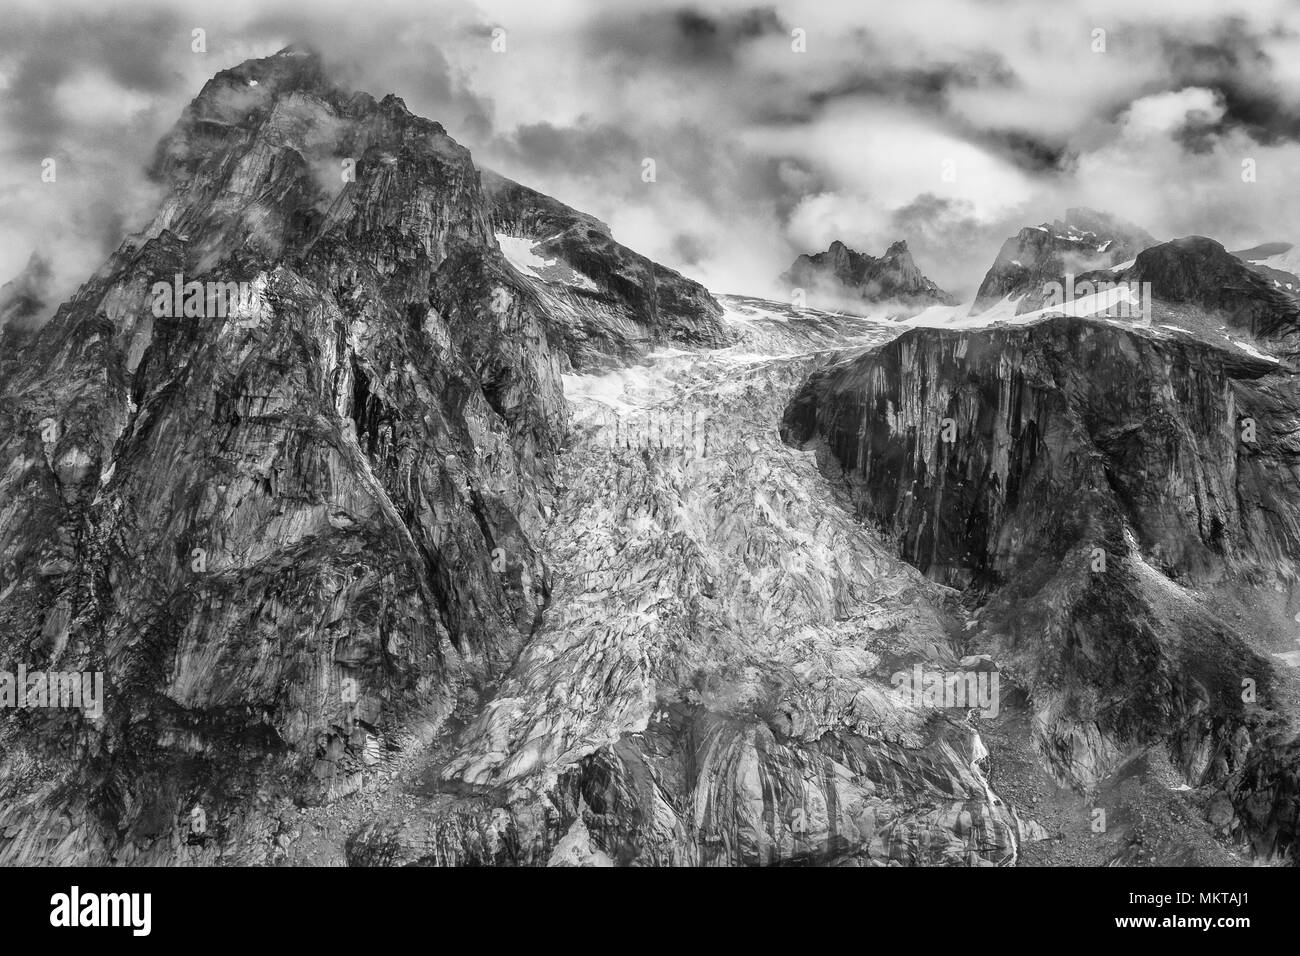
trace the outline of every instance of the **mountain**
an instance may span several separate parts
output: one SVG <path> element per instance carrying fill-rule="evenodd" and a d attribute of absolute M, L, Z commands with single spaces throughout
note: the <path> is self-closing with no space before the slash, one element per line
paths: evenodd
<path fill-rule="evenodd" d="M 311 52 L 292 48 L 214 76 L 160 144 L 153 172 L 167 194 L 157 214 L 41 325 L 4 331 L 0 351 L 0 863 L 124 865 L 1224 865 L 1294 859 L 1298 701 L 1300 403 L 1290 299 L 1215 242 L 1197 237 L 1155 245 L 1104 271 L 1153 285 L 1157 314 L 1149 325 L 1040 312 L 948 329 L 719 295 L 619 244 L 598 219 L 484 169 L 440 125 L 336 84 Z M 878 261 L 833 247 L 811 273 L 874 290 L 868 271 L 924 298 L 935 295 L 898 246 Z M 65 675 L 102 677 L 102 695 L 67 701 Z"/>
<path fill-rule="evenodd" d="M 1186 319 L 1189 308 L 1202 316 L 1212 316 L 1221 321 L 1223 328 L 1246 334 L 1254 341 L 1267 343 L 1272 351 L 1293 355 L 1300 354 L 1300 304 L 1271 280 L 1246 264 L 1211 238 L 1192 236 L 1152 246 L 1138 255 L 1131 267 L 1118 273 L 1116 279 L 1130 282 L 1150 282 L 1154 298 L 1180 311 L 1177 318 Z"/>
<path fill-rule="evenodd" d="M 653 346 L 668 341 L 710 347 L 724 346 L 728 341 L 720 325 L 721 308 L 704 287 L 614 241 L 607 225 L 540 193 L 484 169 L 481 177 L 497 239 L 505 254 L 543 302 L 548 312 L 562 322 L 566 351 L 577 368 L 636 359 Z"/>
<path fill-rule="evenodd" d="M 1232 255 L 1248 263 L 1253 269 L 1272 283 L 1275 288 L 1293 298 L 1300 299 L 1300 251 L 1290 242 L 1272 242 L 1234 252 Z"/>
<path fill-rule="evenodd" d="M 1070 208 L 1064 219 L 1024 229 L 1005 242 L 981 284 L 971 310 L 972 315 L 985 312 L 1007 298 L 1016 303 L 1016 313 L 1035 311 L 1045 304 L 1044 285 L 1061 281 L 1067 273 L 1076 275 L 1125 264 L 1144 249 L 1156 244 L 1156 240 L 1142 229 L 1105 213 L 1082 208 Z"/>
<path fill-rule="evenodd" d="M 882 305 L 895 309 L 900 314 L 913 314 L 931 305 L 952 305 L 955 300 L 922 274 L 912 257 L 905 241 L 897 241 L 879 258 L 856 252 L 836 239 L 827 251 L 810 255 L 800 255 L 780 280 L 803 290 L 808 304 L 824 308 L 841 308 L 850 312 L 863 310 L 865 306 Z"/>
<path fill-rule="evenodd" d="M 1001 321 L 1019 325 L 1053 315 L 1083 315 L 1180 330 L 1207 344 L 1250 351 L 1262 348 L 1267 355 L 1294 361 L 1300 354 L 1300 302 L 1254 265 L 1228 252 L 1221 244 L 1207 237 L 1191 236 L 1153 245 L 1122 266 L 1075 275 L 1073 300 L 1059 302 L 1031 312 L 1020 312 L 1009 320 L 1002 311 L 985 313 Z M 1119 307 L 1124 300 L 1136 307 L 1126 311 Z M 1149 316 L 1140 314 L 1142 308 L 1150 308 Z"/>
<path fill-rule="evenodd" d="M 897 543 L 898 553 L 938 583 L 960 588 L 977 609 L 965 649 L 992 656 L 1026 694 L 1027 733 L 1059 783 L 1089 794 L 1094 806 L 1114 806 L 1116 775 L 1138 772 L 1158 805 L 1164 780 L 1203 793 L 1217 826 L 1268 855 L 1285 854 L 1295 839 L 1283 760 L 1294 734 L 1293 617 L 1300 604 L 1295 582 L 1300 544 L 1295 429 L 1300 419 L 1300 391 L 1294 369 L 1270 357 L 1200 342 L 1181 333 L 1059 316 L 1023 325 L 968 330 L 912 329 L 886 344 L 814 371 L 785 410 L 782 430 L 787 442 L 816 452 L 822 471 L 842 489 L 857 515 Z M 1172 297 L 1233 309 L 1236 296 L 1217 284 L 1235 277 L 1185 265 L 1221 259 L 1202 239 L 1145 251 L 1133 269 Z M 1184 834 L 1162 847 L 1128 845 L 1118 857 L 1133 860 L 1174 853 Z"/>
<path fill-rule="evenodd" d="M 6 710 L 0 783 L 0 861 L 9 862 L 169 863 L 267 859 L 285 806 L 327 803 L 354 792 L 507 674 L 551 601 L 552 574 L 537 549 L 557 499 L 557 458 L 570 429 L 561 376 L 579 365 L 634 356 L 655 344 L 721 342 L 720 306 L 702 288 L 626 250 L 596 228 L 567 247 L 591 280 L 584 307 L 556 308 L 557 296 L 502 255 L 494 230 L 524 227 L 510 199 L 492 200 L 467 149 L 391 95 L 379 100 L 334 86 L 314 53 L 293 48 L 216 74 L 160 144 L 152 173 L 169 192 L 149 227 L 129 239 L 30 341 L 7 332 L 0 346 L 0 543 L 5 561 L 0 589 L 0 657 L 39 672 L 99 672 L 107 689 L 102 715 L 67 708 Z M 174 303 L 157 293 L 194 282 L 224 285 Z"/>

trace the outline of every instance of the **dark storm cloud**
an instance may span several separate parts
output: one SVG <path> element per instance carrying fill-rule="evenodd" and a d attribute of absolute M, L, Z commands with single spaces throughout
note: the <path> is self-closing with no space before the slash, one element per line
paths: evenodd
<path fill-rule="evenodd" d="M 798 101 L 762 100 L 755 118 L 762 122 L 796 125 L 814 123 L 825 107 L 844 100 L 866 100 L 894 103 L 929 117 L 972 142 L 984 146 L 1025 171 L 1040 172 L 1067 168 L 1071 153 L 1066 141 L 1036 135 L 1025 130 L 980 127 L 952 112 L 951 95 L 956 90 L 981 88 L 1011 90 L 1022 82 L 1000 53 L 989 50 L 974 51 L 965 61 L 944 61 L 918 65 L 890 63 L 871 37 L 859 36 L 867 66 L 859 67 L 828 85 L 811 90 Z"/>
<path fill-rule="evenodd" d="M 969 130 L 969 135 L 973 142 L 980 143 L 1021 169 L 1031 172 L 1060 171 L 1068 168 L 1074 154 L 1066 142 L 1048 140 L 1020 130 Z"/>
<path fill-rule="evenodd" d="M 1263 46 L 1266 32 L 1254 29 L 1241 18 L 1226 18 L 1219 22 L 1210 36 L 1188 37 L 1169 30 L 1160 36 L 1160 47 L 1169 71 L 1168 88 L 1195 86 L 1207 88 L 1218 94 L 1225 108 L 1223 116 L 1214 124 L 1192 124 L 1183 135 L 1183 142 L 1190 151 L 1205 151 L 1213 134 L 1239 128 L 1263 145 L 1271 145 L 1281 141 L 1300 141 L 1300 103 L 1280 89 L 1272 80 L 1275 65 Z"/>
<path fill-rule="evenodd" d="M 813 121 L 822 110 L 842 101 L 868 99 L 894 103 L 932 115 L 947 114 L 951 92 L 955 90 L 981 87 L 1002 88 L 1013 86 L 1017 81 L 1015 73 L 998 52 L 984 49 L 973 52 L 961 61 L 943 60 L 924 62 L 900 61 L 897 53 L 882 46 L 879 40 L 866 31 L 853 31 L 849 44 L 856 55 L 835 74 L 805 89 L 761 89 L 763 96 L 755 97 L 756 118 L 764 121 L 797 123 Z"/>
<path fill-rule="evenodd" d="M 4 30 L 0 32 L 0 55 L 14 62 L 0 110 L 0 120 L 11 138 L 11 148 L 23 159 L 38 160 L 66 147 L 60 141 L 72 123 L 55 97 L 60 85 L 86 66 L 93 66 L 126 90 L 155 95 L 177 85 L 180 77 L 159 54 L 159 37 L 175 36 L 178 43 L 188 43 L 188 36 L 175 13 L 167 10 L 126 10 L 90 28 L 80 17 L 49 18 L 14 12 L 6 16 Z M 102 145 L 110 149 L 132 141 L 139 131 L 127 129 L 113 142 L 111 138 Z"/>
<path fill-rule="evenodd" d="M 981 86 L 1008 87 L 1018 82 L 1015 73 L 998 51 L 982 50 L 971 53 L 962 61 L 941 61 L 919 64 L 893 62 L 887 51 L 879 48 L 872 37 L 862 37 L 864 66 L 824 89 L 814 91 L 809 97 L 811 103 L 819 105 L 840 97 L 866 95 L 888 99 L 940 112 L 946 108 L 951 90 Z"/>
<path fill-rule="evenodd" d="M 520 126 L 510 134 L 495 141 L 489 147 L 494 156 L 512 164 L 523 165 L 540 173 L 558 170 L 580 170 L 583 174 L 598 178 L 610 172 L 621 170 L 625 173 L 637 168 L 645 152 L 638 147 L 636 140 L 623 129 L 608 125 L 558 127 L 549 123 L 534 123 Z"/>
<path fill-rule="evenodd" d="M 823 191 L 830 185 L 824 175 L 810 165 L 796 158 L 784 158 L 762 157 L 755 160 L 747 166 L 749 177 L 744 187 L 750 196 L 755 195 L 769 198 L 774 211 L 780 219 L 786 220 L 804 196 Z"/>
<path fill-rule="evenodd" d="M 617 9 L 602 13 L 588 29 L 584 44 L 589 51 L 598 56 L 618 55 L 634 61 L 697 67 L 715 67 L 732 62 L 743 45 L 766 36 L 788 34 L 788 30 L 773 8 L 760 7 L 720 14 L 706 13 L 690 7 L 650 12 Z"/>
<path fill-rule="evenodd" d="M 135 7 L 99 16 L 77 13 L 55 16 L 18 9 L 7 11 L 0 37 L 0 76 L 4 81 L 0 105 L 0 152 L 9 182 L 0 211 L 5 247 L 0 252 L 0 281 L 8 278 L 33 253 L 47 265 L 41 307 L 51 310 L 77 287 L 132 230 L 140 227 L 160 197 L 142 174 L 158 138 L 177 115 L 186 98 L 182 64 L 190 52 L 190 25 L 173 9 Z M 41 178 L 50 159 L 51 182 Z"/>

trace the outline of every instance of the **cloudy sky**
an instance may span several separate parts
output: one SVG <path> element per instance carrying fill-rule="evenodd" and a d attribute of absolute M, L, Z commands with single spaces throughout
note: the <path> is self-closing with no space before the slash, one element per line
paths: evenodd
<path fill-rule="evenodd" d="M 297 41 L 317 47 L 343 83 L 375 94 L 398 93 L 413 111 L 440 121 L 483 164 L 606 220 L 621 241 L 722 291 L 781 294 L 772 281 L 798 253 L 825 249 L 834 238 L 877 256 L 896 238 L 907 239 L 923 271 L 956 295 L 969 299 L 1004 238 L 1078 204 L 1106 210 L 1164 237 L 1210 234 L 1231 249 L 1300 235 L 1300 2 L 1283 0 L 815 0 L 754 5 L 721 0 L 676 5 L 624 0 L 439 0 L 338 2 L 250 0 L 91 3 L 0 0 L 0 283 L 18 272 L 36 248 L 52 257 L 56 284 L 75 287 L 130 230 L 141 227 L 157 197 L 142 173 L 157 140 L 212 73 Z M 657 182 L 641 181 L 645 158 L 655 159 Z M 190 49 L 195 28 L 206 31 L 206 53 Z M 55 183 L 40 179 L 46 157 L 57 162 Z M 1245 160 L 1254 160 L 1255 182 L 1242 181 Z M 492 50 L 495 29 L 504 30 L 505 51 Z"/>

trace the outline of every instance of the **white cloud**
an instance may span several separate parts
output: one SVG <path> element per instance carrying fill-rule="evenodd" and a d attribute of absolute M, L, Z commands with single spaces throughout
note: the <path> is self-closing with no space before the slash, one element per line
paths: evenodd
<path fill-rule="evenodd" d="M 87 39 L 116 29 L 113 11 L 92 0 L 69 0 L 58 22 L 78 43 L 48 44 L 37 53 L 0 39 L 0 86 L 12 111 L 0 123 L 1 282 L 22 266 L 35 243 L 66 243 L 86 274 L 107 240 L 87 227 L 88 213 L 134 195 L 155 140 L 209 76 L 250 56 L 266 55 L 301 31 L 331 58 L 356 61 L 346 81 L 377 95 L 395 92 L 473 149 L 476 160 L 607 220 L 621 242 L 728 291 L 762 288 L 799 252 L 822 250 L 834 237 L 876 254 L 892 239 L 907 238 L 925 271 L 957 294 L 969 292 L 1007 234 L 1078 204 L 1107 209 L 1162 235 L 1209 234 L 1226 242 L 1300 237 L 1300 206 L 1289 181 L 1298 146 L 1284 137 L 1265 148 L 1240 129 L 1206 133 L 1191 150 L 1174 134 L 1231 117 L 1213 86 L 1214 57 L 1201 58 L 1194 78 L 1173 76 L 1166 40 L 1214 48 L 1229 36 L 1228 16 L 1259 50 L 1238 75 L 1254 91 L 1300 103 L 1300 6 L 1289 0 L 1094 0 L 1085 6 L 1045 5 L 1039 0 L 918 0 L 892 5 L 775 0 L 781 28 L 692 61 L 689 40 L 674 31 L 676 10 L 625 0 L 597 4 L 584 0 L 376 0 L 360 5 L 342 0 L 198 0 L 129 6 L 159 12 L 155 63 L 173 80 L 166 88 L 131 83 L 131 64 L 116 63 Z M 64 127 L 50 129 L 50 152 L 63 148 L 81 168 L 42 192 L 31 155 L 48 155 L 42 138 L 14 124 L 35 122 L 18 107 L 32 94 L 47 94 Z M 509 147 L 520 128 L 534 123 L 609 137 L 563 163 Z M 42 0 L 9 0 L 9 36 L 55 28 Z M 688 8 L 722 23 L 755 7 L 749 0 L 702 0 Z M 35 56 L 56 60 L 47 87 L 34 86 L 22 66 Z M 642 155 L 658 159 L 661 181 L 642 190 L 636 176 Z M 187 47 L 192 26 L 207 28 L 210 53 L 196 56 Z M 488 26 L 507 28 L 507 53 L 491 53 Z M 807 30 L 808 53 L 790 50 L 788 28 Z M 1258 183 L 1241 182 L 1242 159 L 1257 160 Z M 1092 52 L 1092 30 L 1107 30 L 1107 52 Z M 902 220 L 914 234 L 894 235 Z"/>
<path fill-rule="evenodd" d="M 55 93 L 54 102 L 66 120 L 72 123 L 86 126 L 101 125 L 118 125 L 129 122 L 138 114 L 155 105 L 152 97 L 122 87 L 100 70 L 90 69 L 81 71 L 60 83 Z"/>
<path fill-rule="evenodd" d="M 1121 119 L 1121 137 L 1131 141 L 1145 141 L 1154 135 L 1167 136 L 1183 128 L 1190 121 L 1213 123 L 1223 118 L 1225 111 L 1221 98 L 1213 91 L 1205 88 L 1190 87 L 1175 91 L 1168 91 L 1140 98 L 1133 101 Z"/>

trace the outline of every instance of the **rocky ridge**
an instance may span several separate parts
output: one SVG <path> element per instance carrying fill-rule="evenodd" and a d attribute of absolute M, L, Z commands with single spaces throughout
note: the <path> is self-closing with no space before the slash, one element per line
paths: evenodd
<path fill-rule="evenodd" d="M 903 317 L 914 314 L 931 305 L 953 305 L 955 300 L 924 275 L 914 261 L 905 241 L 894 242 L 880 258 L 850 250 L 843 242 L 836 240 L 827 251 L 798 257 L 781 279 L 793 288 L 803 289 L 805 304 L 828 310 L 841 310 L 859 314 L 869 311 L 892 317 Z"/>
<path fill-rule="evenodd" d="M 1125 266 L 1143 250 L 1156 244 L 1157 240 L 1141 228 L 1104 213 L 1082 208 L 1068 209 L 1064 219 L 1025 228 L 1005 242 L 981 284 L 971 309 L 973 315 L 983 313 L 1004 300 L 1014 301 L 1016 313 L 1032 312 L 1045 306 L 1044 285 L 1062 280 L 1067 273 L 1078 275 L 1119 266 Z"/>

